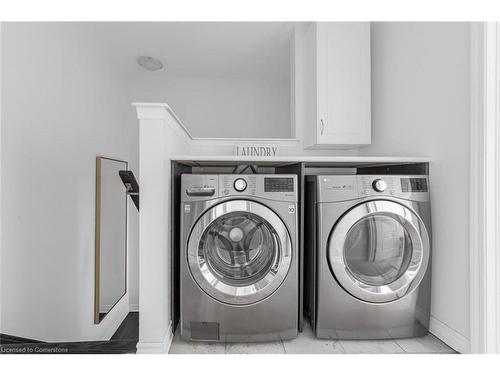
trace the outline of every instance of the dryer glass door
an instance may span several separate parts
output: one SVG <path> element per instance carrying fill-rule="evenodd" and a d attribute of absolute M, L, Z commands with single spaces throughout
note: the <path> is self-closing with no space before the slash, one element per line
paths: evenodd
<path fill-rule="evenodd" d="M 285 225 L 275 213 L 264 205 L 251 201 L 235 200 L 222 203 L 207 211 L 194 226 L 188 245 L 188 262 L 192 275 L 202 289 L 211 296 L 223 302 L 231 304 L 245 304 L 254 303 L 272 294 L 282 283 L 289 269 L 291 260 L 291 240 Z"/>
<path fill-rule="evenodd" d="M 335 276 L 344 289 L 354 296 L 368 302 L 389 302 L 402 297 L 416 288 L 423 277 L 427 267 L 429 256 L 429 240 L 427 232 L 422 222 L 412 210 L 396 202 L 383 200 L 362 203 L 346 213 L 335 226 L 331 234 L 328 253 L 330 265 Z"/>

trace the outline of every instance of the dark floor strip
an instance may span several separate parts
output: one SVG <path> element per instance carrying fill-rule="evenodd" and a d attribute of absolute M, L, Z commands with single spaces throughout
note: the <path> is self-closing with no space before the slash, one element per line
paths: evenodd
<path fill-rule="evenodd" d="M 0 354 L 116 354 L 135 353 L 138 340 L 138 329 L 139 313 L 129 313 L 115 333 L 109 341 L 76 342 L 56 343 L 49 343 L 12 336 L 0 334 Z"/>
<path fill-rule="evenodd" d="M 3 334 L 0 333 L 0 344 L 11 343 L 43 343 L 43 341 L 40 341 L 27 338 L 22 338 L 20 337 Z"/>

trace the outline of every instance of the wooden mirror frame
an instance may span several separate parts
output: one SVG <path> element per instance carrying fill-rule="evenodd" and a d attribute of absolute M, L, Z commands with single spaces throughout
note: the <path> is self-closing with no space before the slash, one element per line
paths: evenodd
<path fill-rule="evenodd" d="M 100 262 L 101 218 L 101 170 L 102 172 L 101 164 L 102 160 L 107 160 L 122 163 L 124 163 L 124 169 L 128 171 L 128 162 L 123 160 L 99 156 L 96 156 L 96 179 L 95 202 L 95 261 L 94 296 L 94 324 L 100 324 L 102 320 L 100 317 Z M 125 284 L 124 293 L 117 300 L 109 310 L 110 312 L 127 293 L 127 269 L 128 265 L 127 261 L 128 255 L 128 197 L 124 186 L 125 212 Z"/>

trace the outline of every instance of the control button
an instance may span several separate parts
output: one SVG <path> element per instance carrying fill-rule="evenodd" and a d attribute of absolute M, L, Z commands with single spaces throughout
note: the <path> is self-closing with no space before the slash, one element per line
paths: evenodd
<path fill-rule="evenodd" d="M 373 181 L 372 186 L 374 190 L 378 192 L 382 192 L 386 190 L 387 188 L 387 184 L 384 180 L 380 179 L 377 179 Z"/>
<path fill-rule="evenodd" d="M 243 178 L 239 178 L 235 180 L 233 185 L 235 190 L 239 192 L 243 192 L 247 187 L 247 183 Z"/>
<path fill-rule="evenodd" d="M 390 190 L 390 194 L 393 195 L 395 194 L 395 190 Z"/>

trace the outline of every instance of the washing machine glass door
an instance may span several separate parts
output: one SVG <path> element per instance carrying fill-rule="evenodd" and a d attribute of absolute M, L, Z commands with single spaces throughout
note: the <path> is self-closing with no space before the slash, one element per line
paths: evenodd
<path fill-rule="evenodd" d="M 330 237 L 328 247 L 328 258 L 333 274 L 344 289 L 355 297 L 365 301 L 379 303 L 392 301 L 402 297 L 416 288 L 425 274 L 428 265 L 430 248 L 428 233 L 422 221 L 414 212 L 404 205 L 392 201 L 382 200 L 376 200 L 363 203 L 351 209 L 336 223 Z"/>
<path fill-rule="evenodd" d="M 237 305 L 254 303 L 267 297 L 277 290 L 286 277 L 291 264 L 292 252 L 291 240 L 286 227 L 278 215 L 265 206 L 254 201 L 234 200 L 221 203 L 208 210 L 195 224 L 188 240 L 188 262 L 191 273 L 199 286 L 209 295 L 222 302 Z"/>

